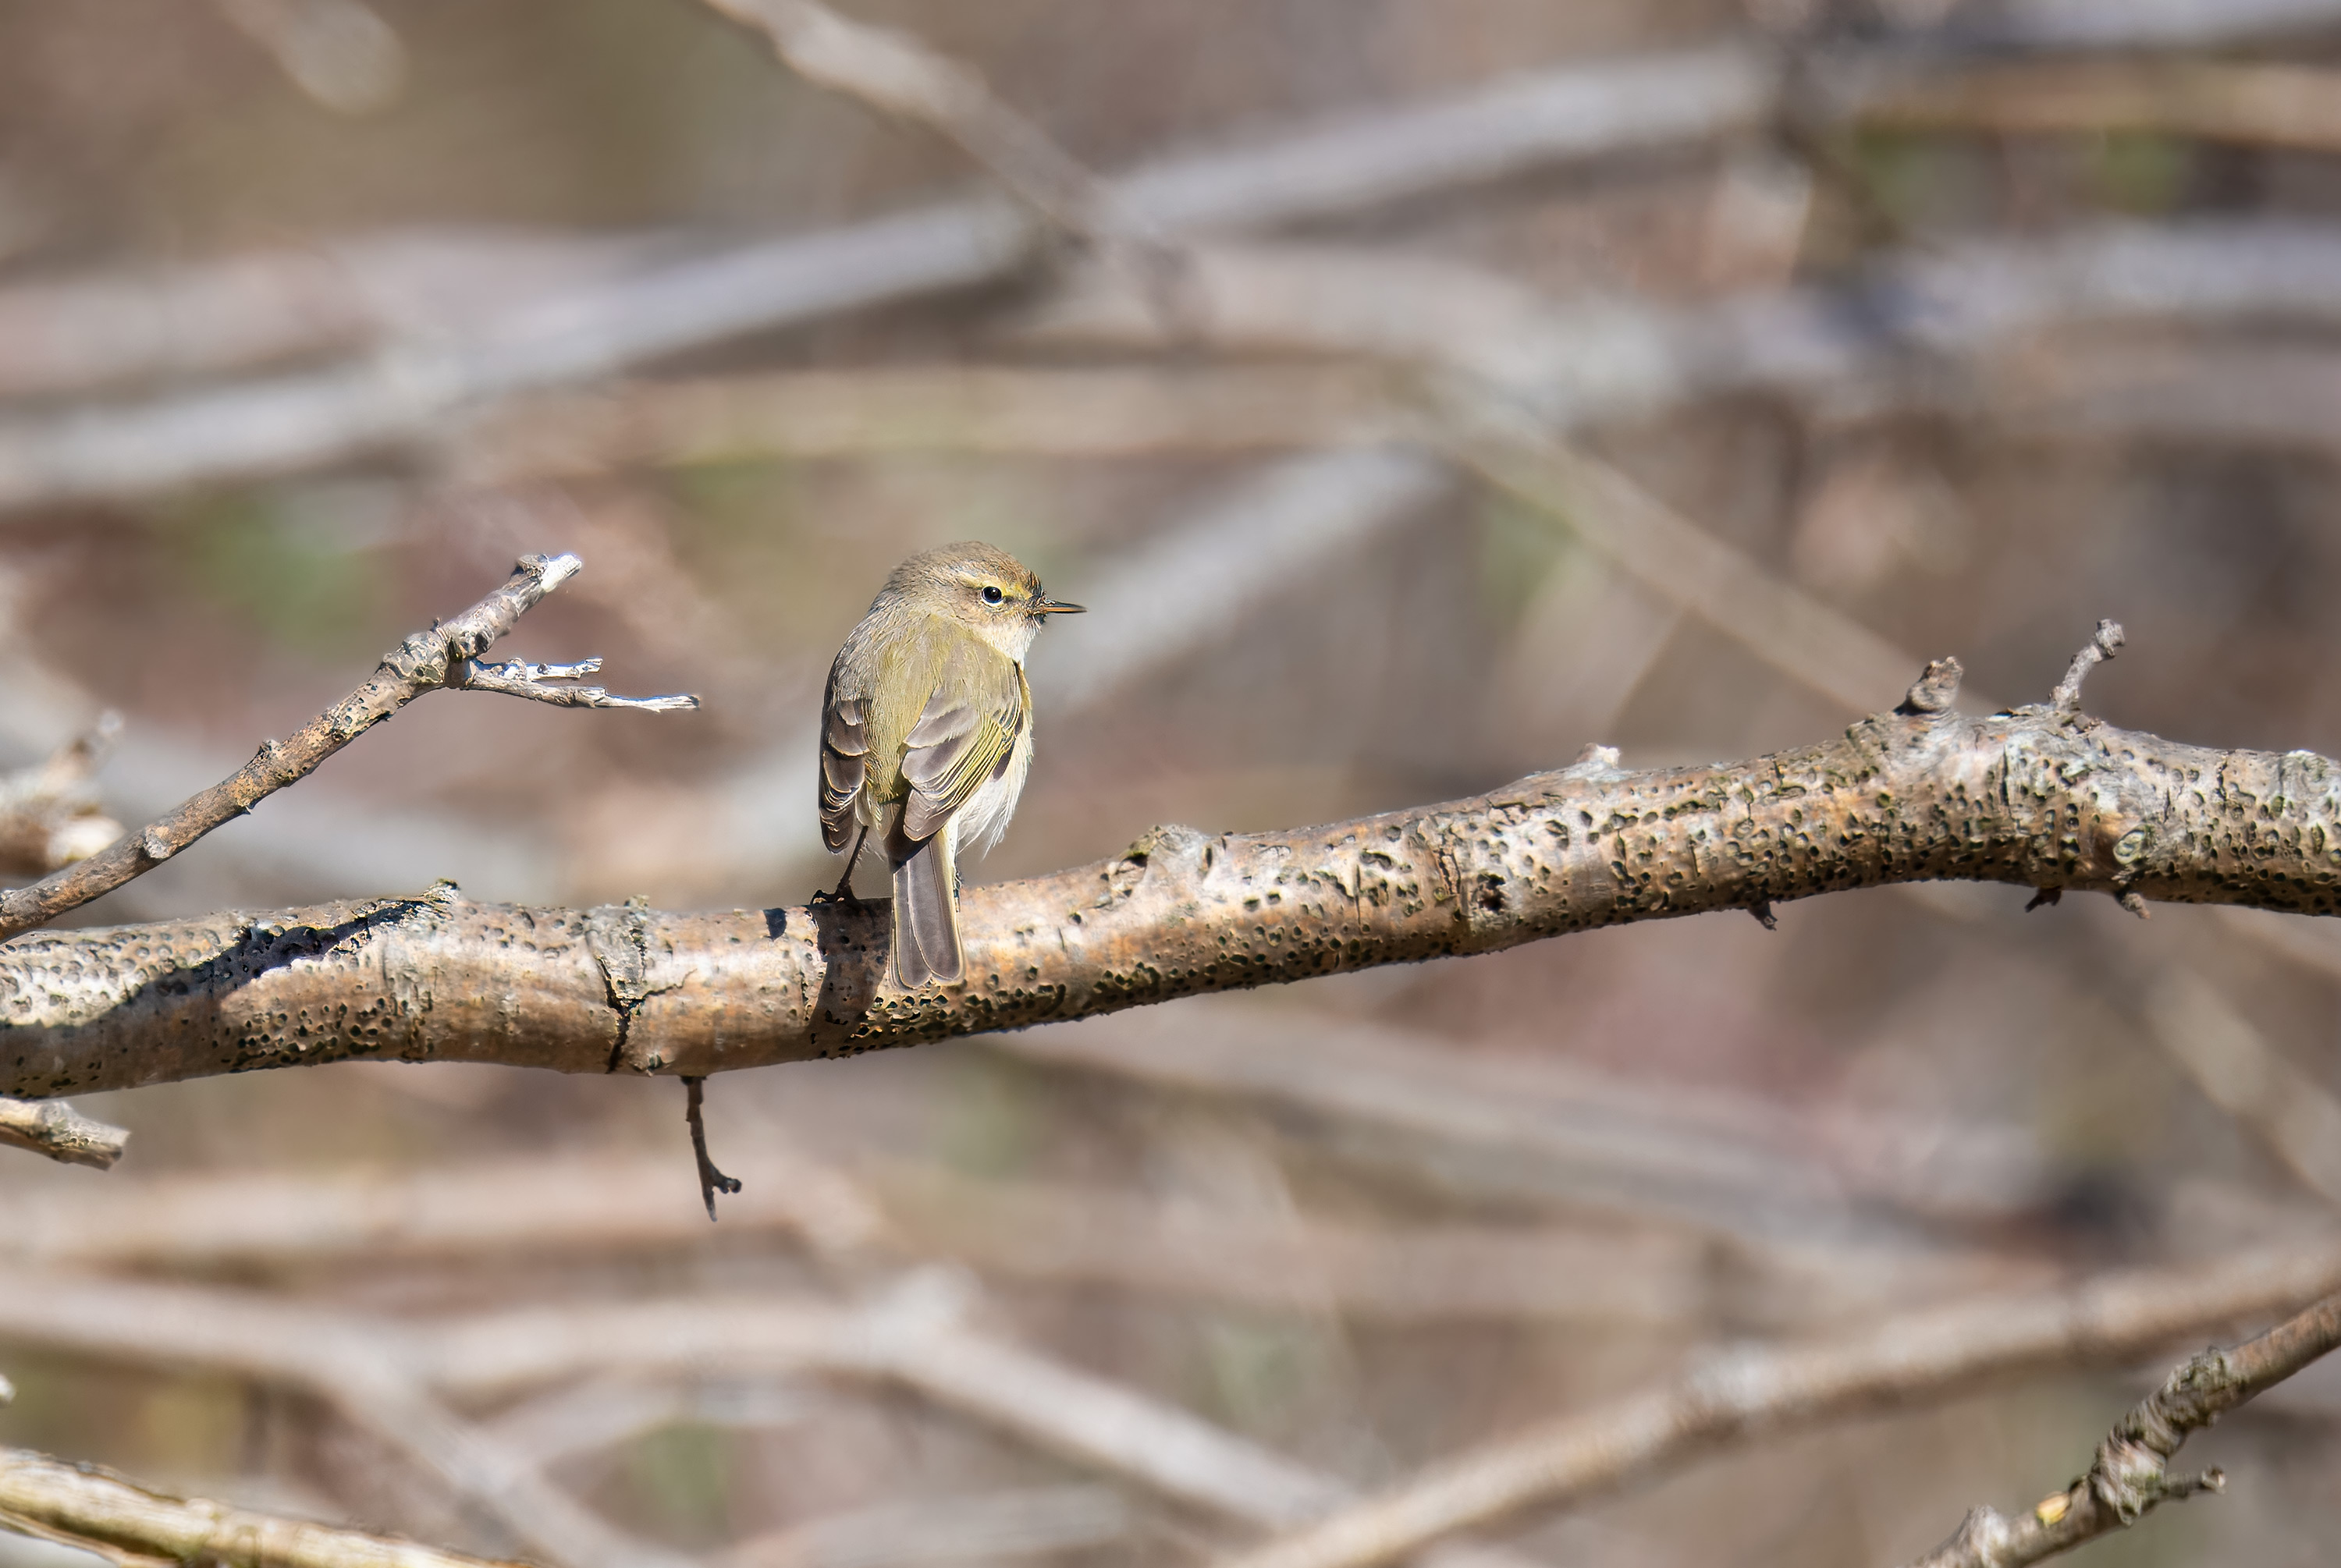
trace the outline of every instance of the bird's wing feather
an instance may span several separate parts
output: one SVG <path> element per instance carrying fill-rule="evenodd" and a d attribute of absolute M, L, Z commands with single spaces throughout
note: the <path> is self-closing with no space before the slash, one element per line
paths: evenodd
<path fill-rule="evenodd" d="M 833 699 L 825 709 L 821 749 L 822 776 L 820 810 L 825 844 L 832 852 L 846 849 L 855 825 L 857 801 L 866 779 L 868 745 L 864 705 L 857 699 Z"/>
<path fill-rule="evenodd" d="M 962 639 L 947 660 L 932 696 L 907 738 L 902 772 L 910 788 L 899 829 L 903 839 L 924 840 L 962 807 L 981 784 L 1007 766 L 1027 719 L 1025 686 L 1016 663 L 986 644 Z"/>

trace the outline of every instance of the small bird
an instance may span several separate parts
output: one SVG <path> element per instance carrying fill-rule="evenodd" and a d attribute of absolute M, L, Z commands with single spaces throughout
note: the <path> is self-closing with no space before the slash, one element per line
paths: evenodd
<path fill-rule="evenodd" d="M 822 730 L 820 809 L 825 843 L 832 853 L 851 850 L 835 898 L 849 898 L 853 868 L 871 832 L 879 832 L 893 874 L 892 969 L 903 988 L 961 979 L 965 966 L 957 923 L 958 853 L 987 850 L 1007 827 L 1023 786 L 1032 752 L 1031 699 L 1022 665 L 1031 641 L 1050 615 L 1082 611 L 1083 606 L 1050 600 L 1037 577 L 1008 553 L 986 543 L 962 541 L 916 555 L 896 568 L 839 651 L 828 679 Z"/>

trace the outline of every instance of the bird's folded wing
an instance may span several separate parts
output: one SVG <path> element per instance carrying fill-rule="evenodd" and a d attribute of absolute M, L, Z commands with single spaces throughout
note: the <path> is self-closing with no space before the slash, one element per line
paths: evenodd
<path fill-rule="evenodd" d="M 1016 663 L 990 646 L 970 639 L 959 639 L 944 661 L 935 690 L 907 738 L 902 770 L 910 789 L 900 827 L 902 837 L 912 841 L 924 840 L 953 815 L 984 782 L 1006 770 L 1026 720 L 1025 685 Z"/>
<path fill-rule="evenodd" d="M 858 699 L 833 700 L 824 714 L 821 754 L 822 773 L 820 808 L 824 842 L 832 853 L 845 849 L 855 826 L 856 804 L 866 777 L 867 741 L 864 706 Z"/>

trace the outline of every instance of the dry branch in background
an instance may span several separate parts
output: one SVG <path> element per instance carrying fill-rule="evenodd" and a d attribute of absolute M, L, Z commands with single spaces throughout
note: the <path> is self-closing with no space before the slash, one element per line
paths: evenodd
<path fill-rule="evenodd" d="M 621 1533 L 543 1475 L 534 1464 L 441 1402 L 419 1374 L 416 1355 L 393 1325 L 344 1315 L 279 1305 L 263 1297 L 110 1285 L 102 1281 L 0 1274 L 0 1337 L 93 1353 L 118 1362 L 209 1368 L 271 1385 L 300 1389 L 329 1404 L 351 1426 L 377 1439 L 529 1551 L 573 1568 L 682 1568 L 679 1557 Z"/>
<path fill-rule="evenodd" d="M 1174 260 L 1166 241 L 1123 205 L 1111 186 L 1076 160 L 1035 124 L 1000 100 L 974 69 L 940 54 L 908 34 L 849 19 L 813 0 L 707 0 L 715 10 L 764 32 L 789 66 L 805 79 L 863 101 L 885 112 L 931 127 L 959 145 L 1021 203 L 1065 235 L 1109 250 L 1138 250 L 1160 266 Z"/>
<path fill-rule="evenodd" d="M 2257 145 L 2329 152 L 2341 147 L 2341 76 L 2328 68 L 2273 63 L 2178 60 L 2028 64 L 1973 71 L 1934 82 L 1887 89 L 1861 104 L 1857 117 L 1867 127 L 1891 130 L 1966 131 L 1999 135 L 2145 133 Z"/>
<path fill-rule="evenodd" d="M 0 874 L 48 874 L 98 852 L 121 836 L 122 827 L 103 813 L 91 783 L 121 733 L 120 715 L 108 710 L 85 732 L 58 749 L 43 762 L 0 778 Z"/>
<path fill-rule="evenodd" d="M 696 707 L 696 698 L 616 699 L 599 690 L 559 684 L 598 669 L 598 660 L 573 666 L 487 665 L 477 657 L 513 629 L 519 617 L 583 567 L 575 555 L 523 557 L 509 581 L 457 617 L 410 636 L 385 656 L 373 677 L 282 743 L 269 739 L 239 772 L 105 849 L 29 887 L 0 893 L 0 940 L 34 928 L 131 881 L 308 773 L 351 741 L 425 692 L 443 687 L 484 690 L 565 706 L 669 709 Z"/>
<path fill-rule="evenodd" d="M 905 1045 L 1380 965 L 1500 948 L 1601 925 L 1767 905 L 1841 888 L 1949 878 L 2326 914 L 2341 879 L 2341 773 L 2322 757 L 2192 748 L 2040 705 L 1981 718 L 1915 710 L 1946 700 L 1938 680 L 1901 710 L 1870 716 L 1834 740 L 1738 764 L 1627 772 L 1595 761 L 1468 799 L 1290 833 L 1212 836 L 1158 829 L 1116 860 L 965 893 L 969 981 L 903 994 L 883 976 L 884 905 L 676 915 L 634 908 L 554 910 L 474 903 L 444 884 L 419 897 L 40 936 L 0 949 L 8 1093 L 42 1097 L 350 1057 L 488 1060 L 573 1071 L 709 1072 Z"/>
<path fill-rule="evenodd" d="M 409 69 L 406 50 L 397 33 L 363 0 L 218 0 L 227 19 L 272 55 L 289 80 L 311 101 L 342 114 L 365 115 L 388 108 L 401 94 Z"/>
<path fill-rule="evenodd" d="M 1737 1444 L 1868 1409 L 1965 1395 L 2013 1374 L 2082 1364 L 2117 1365 L 2188 1336 L 2271 1311 L 2287 1311 L 2341 1285 L 2341 1251 L 2331 1241 L 2223 1260 L 2211 1267 L 2109 1275 L 2076 1289 L 2027 1298 L 1979 1300 L 1884 1321 L 1869 1330 L 1808 1346 L 1724 1350 L 1676 1382 L 1456 1457 L 1282 1541 L 1231 1559 L 1225 1568 L 1369 1568 L 1409 1555 L 1453 1531 L 1484 1526 L 1523 1510 L 1574 1501 L 1655 1476 L 1689 1459 Z M 2264 1387 L 2312 1360 L 2268 1357 Z"/>
<path fill-rule="evenodd" d="M 1093 457 L 1307 449 L 1392 439 L 1405 423 L 1387 376 L 1367 366 L 1202 364 L 1158 367 L 933 366 L 794 371 L 693 381 L 634 382 L 596 392 L 517 398 L 462 426 L 445 457 L 450 470 L 467 484 L 599 475 L 632 465 L 691 465 L 768 458 L 865 458 L 934 451 L 1025 456 Z"/>
<path fill-rule="evenodd" d="M 82 499 L 147 496 L 188 484 L 284 474 L 437 437 L 450 415 L 514 393 L 593 380 L 657 358 L 859 308 L 961 289 L 1012 275 L 1033 260 L 1041 226 L 991 200 L 930 206 L 812 235 L 772 240 L 644 271 L 620 281 L 555 293 L 452 340 L 393 340 L 351 363 L 120 407 L 0 422 L 0 511 Z M 1509 77 L 1469 93 L 1373 113 L 1230 152 L 1161 161 L 1110 182 L 1116 203 L 1167 233 L 1299 222 L 1591 157 L 1699 140 L 1756 127 L 1771 106 L 1778 70 L 1740 47 L 1715 47 Z"/>
<path fill-rule="evenodd" d="M 1687 1229 L 1599 1230 L 1539 1226 L 1358 1226 L 1313 1217 L 1273 1216 L 1062 1184 L 981 1180 L 926 1163 L 858 1162 L 850 1175 L 780 1149 L 769 1136 L 749 1139 L 739 1164 L 749 1188 L 724 1210 L 725 1236 L 789 1236 L 821 1253 L 899 1260 L 951 1259 L 1003 1279 L 1113 1286 L 1128 1292 L 1270 1309 L 1317 1305 L 1357 1320 L 1401 1323 L 1529 1321 L 1697 1325 L 1727 1311 L 1733 1321 L 1807 1325 L 1818 1305 L 1835 1318 L 1918 1297 L 2038 1282 L 2039 1265 L 1901 1245 L 1853 1252 L 1823 1235 L 1801 1247 L 1739 1245 L 1728 1278 L 1718 1277 L 1713 1240 Z M 504 1161 L 374 1180 L 306 1175 L 111 1182 L 0 1197 L 0 1256 L 47 1266 L 197 1269 L 296 1264 L 559 1257 L 674 1248 L 705 1240 L 670 1158 L 602 1155 Z M 1510 1152 L 1496 1140 L 1489 1164 Z"/>
<path fill-rule="evenodd" d="M 0 1449 L 0 1527 L 85 1550 L 130 1568 L 199 1563 L 217 1568 L 520 1568 L 382 1536 L 278 1517 L 204 1500 L 177 1498 L 154 1492 L 85 1464 L 71 1464 L 22 1450 Z"/>
<path fill-rule="evenodd" d="M 1103 1471 L 1191 1508 L 1263 1530 L 1290 1529 L 1355 1501 L 1351 1486 L 1174 1406 L 970 1326 L 971 1293 L 943 1272 L 913 1272 L 859 1307 L 788 1298 L 703 1296 L 512 1310 L 417 1324 L 273 1300 L 250 1292 L 0 1271 L 0 1338 L 135 1364 L 195 1366 L 311 1389 L 339 1405 L 344 1416 L 424 1462 L 454 1489 L 571 1562 L 603 1568 L 672 1560 L 644 1543 L 631 1544 L 560 1491 L 500 1438 L 450 1415 L 437 1396 L 486 1398 L 588 1376 L 670 1379 L 799 1372 L 893 1384 L 1084 1466 Z M 1518 1568 L 1499 1553 L 1471 1547 L 1479 1568 Z"/>
<path fill-rule="evenodd" d="M 1987 1506 L 1973 1510 L 1955 1537 L 1911 1568 L 2024 1568 L 2137 1522 L 2160 1503 L 2224 1487 L 2224 1476 L 2216 1468 L 2197 1476 L 2171 1475 L 2167 1464 L 2187 1437 L 2341 1345 L 2341 1297 L 2328 1297 L 2233 1350 L 2207 1349 L 2172 1373 L 2162 1387 L 2127 1414 L 2100 1445 L 2087 1474 L 2017 1520 Z"/>

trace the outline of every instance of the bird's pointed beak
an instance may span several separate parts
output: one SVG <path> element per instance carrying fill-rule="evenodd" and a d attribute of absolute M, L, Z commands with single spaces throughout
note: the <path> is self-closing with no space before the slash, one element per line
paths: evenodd
<path fill-rule="evenodd" d="M 1033 613 L 1043 615 L 1064 613 L 1084 613 L 1087 607 L 1076 603 L 1043 599 L 1034 603 L 1031 607 Z"/>

